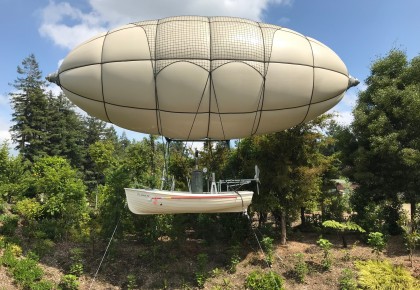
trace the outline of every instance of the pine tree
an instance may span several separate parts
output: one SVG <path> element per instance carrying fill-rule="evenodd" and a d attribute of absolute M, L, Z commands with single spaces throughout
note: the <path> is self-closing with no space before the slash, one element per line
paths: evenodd
<path fill-rule="evenodd" d="M 48 116 L 49 120 L 48 133 L 48 155 L 53 156 L 61 156 L 66 158 L 75 167 L 82 168 L 83 162 L 86 152 L 84 149 L 83 144 L 85 137 L 84 127 L 82 118 L 74 111 L 74 105 L 62 94 L 55 96 L 50 92 L 48 96 Z"/>
<path fill-rule="evenodd" d="M 24 158 L 32 162 L 38 157 L 46 155 L 47 121 L 46 113 L 47 103 L 47 99 L 44 93 L 45 82 L 41 79 L 42 75 L 35 57 L 32 53 L 22 61 L 22 66 L 17 66 L 17 72 L 19 75 L 12 85 L 17 91 L 9 94 L 11 97 L 11 104 L 14 111 L 12 114 L 12 121 L 14 124 L 10 127 L 12 141 L 18 145 L 14 148 L 19 150 Z"/>

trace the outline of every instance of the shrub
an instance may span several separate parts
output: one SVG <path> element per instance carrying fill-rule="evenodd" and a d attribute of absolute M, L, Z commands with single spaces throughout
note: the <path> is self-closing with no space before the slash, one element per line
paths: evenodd
<path fill-rule="evenodd" d="M 245 285 L 247 289 L 256 290 L 283 290 L 284 288 L 283 284 L 283 280 L 280 275 L 272 271 L 271 271 L 267 273 L 261 273 L 259 270 L 251 272 L 247 277 L 246 280 Z"/>
<path fill-rule="evenodd" d="M 70 258 L 73 263 L 71 264 L 70 268 L 69 273 L 78 277 L 80 277 L 83 273 L 84 269 L 82 257 L 83 255 L 83 250 L 79 248 L 74 248 L 70 250 Z"/>
<path fill-rule="evenodd" d="M 396 266 L 387 261 L 377 261 L 369 260 L 367 261 L 356 261 L 355 265 L 358 271 L 358 282 L 362 289 L 397 289 L 412 290 L 419 289 L 420 284 L 403 266 L 399 265 Z"/>
<path fill-rule="evenodd" d="M 3 253 L 3 255 L 4 256 L 0 257 L 1 264 L 7 267 L 14 267 L 18 261 L 16 257 L 13 253 L 9 247 L 7 247 Z"/>
<path fill-rule="evenodd" d="M 326 270 L 330 270 L 332 266 L 332 261 L 330 249 L 331 249 L 333 245 L 329 240 L 320 238 L 317 242 L 318 245 L 320 246 L 324 253 L 324 256 L 322 261 L 322 265 L 325 271 Z"/>
<path fill-rule="evenodd" d="M 342 290 L 357 290 L 357 281 L 356 281 L 354 272 L 350 269 L 347 268 L 343 270 L 339 279 L 339 289 Z"/>
<path fill-rule="evenodd" d="M 269 237 L 264 237 L 261 242 L 263 248 L 266 254 L 266 259 L 269 266 L 271 266 L 273 262 L 273 239 Z"/>
<path fill-rule="evenodd" d="M 305 281 L 305 278 L 308 272 L 309 272 L 308 267 L 305 261 L 304 260 L 304 255 L 301 253 L 299 253 L 294 256 L 298 259 L 297 260 L 294 267 L 294 271 L 295 277 L 297 282 L 302 283 Z"/>
<path fill-rule="evenodd" d="M 231 246 L 229 250 L 230 257 L 228 269 L 230 273 L 234 273 L 236 272 L 236 268 L 240 261 L 239 250 L 240 252 L 240 247 L 238 244 L 234 244 L 236 245 Z"/>
<path fill-rule="evenodd" d="M 10 236 L 13 235 L 18 225 L 18 217 L 17 215 L 3 214 L 4 215 L 0 215 L 0 222 L 2 222 L 2 226 L 0 228 L 0 233 L 6 235 L 6 236 Z"/>
<path fill-rule="evenodd" d="M 17 262 L 13 268 L 12 269 L 12 274 L 14 278 L 17 282 L 25 287 L 29 287 L 31 285 L 35 282 L 41 279 L 43 275 L 43 270 L 38 266 L 37 261 L 27 258 L 22 258 L 24 259 L 17 260 Z"/>
<path fill-rule="evenodd" d="M 30 287 L 31 290 L 48 290 L 55 289 L 55 286 L 53 282 L 45 280 L 40 280 L 42 281 L 38 281 L 31 284 Z"/>
<path fill-rule="evenodd" d="M 385 249 L 386 243 L 383 234 L 379 232 L 372 232 L 368 234 L 368 239 L 367 243 L 372 247 L 372 253 L 375 253 L 379 258 L 380 253 Z"/>
<path fill-rule="evenodd" d="M 208 255 L 204 253 L 202 253 L 197 255 L 197 259 L 198 265 L 196 273 L 195 271 L 195 276 L 198 287 L 202 288 L 204 285 L 206 281 L 207 277 L 206 268 L 208 261 Z"/>
<path fill-rule="evenodd" d="M 58 289 L 63 290 L 77 290 L 79 286 L 78 278 L 74 275 L 70 274 L 63 276 L 58 286 Z"/>
<path fill-rule="evenodd" d="M 128 275 L 127 276 L 127 290 L 133 290 L 138 288 L 136 276 L 134 274 L 130 274 Z"/>
<path fill-rule="evenodd" d="M 15 257 L 18 257 L 22 255 L 22 249 L 19 245 L 13 244 L 9 244 L 8 247 L 12 253 Z"/>
<path fill-rule="evenodd" d="M 36 240 L 35 245 L 33 249 L 36 253 L 38 255 L 41 257 L 48 253 L 54 248 L 55 244 L 52 240 L 48 239 L 38 239 L 40 240 Z"/>
<path fill-rule="evenodd" d="M 41 217 L 43 208 L 41 204 L 37 201 L 34 199 L 30 199 L 26 198 L 16 203 L 15 208 L 16 212 L 22 216 L 24 218 L 29 221 L 35 220 Z"/>

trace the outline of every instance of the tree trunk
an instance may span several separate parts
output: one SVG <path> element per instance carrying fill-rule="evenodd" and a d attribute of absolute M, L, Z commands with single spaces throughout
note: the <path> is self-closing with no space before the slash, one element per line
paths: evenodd
<path fill-rule="evenodd" d="M 304 226 L 306 225 L 305 212 L 305 207 L 301 207 L 300 209 L 300 213 L 301 225 Z"/>
<path fill-rule="evenodd" d="M 416 203 L 415 198 L 412 198 L 410 204 L 410 209 L 411 213 L 410 217 L 411 221 L 411 230 L 412 232 L 415 231 L 417 225 L 416 224 L 415 216 L 416 214 Z"/>
<path fill-rule="evenodd" d="M 286 213 L 283 209 L 280 214 L 281 216 L 281 220 L 280 218 L 281 224 L 281 229 L 280 244 L 282 245 L 286 245 L 287 238 L 286 229 Z"/>

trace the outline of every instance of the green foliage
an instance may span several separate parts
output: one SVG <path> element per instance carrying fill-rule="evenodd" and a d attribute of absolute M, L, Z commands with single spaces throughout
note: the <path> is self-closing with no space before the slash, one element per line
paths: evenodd
<path fill-rule="evenodd" d="M 332 266 L 332 262 L 331 251 L 330 251 L 333 245 L 329 240 L 321 238 L 317 241 L 317 243 L 321 248 L 322 249 L 324 254 L 322 262 L 321 262 L 324 269 L 325 270 L 330 270 Z"/>
<path fill-rule="evenodd" d="M 341 275 L 339 279 L 339 289 L 342 290 L 357 290 L 357 282 L 355 278 L 355 274 L 351 269 L 345 268 L 341 273 Z"/>
<path fill-rule="evenodd" d="M 55 286 L 55 285 L 53 282 L 45 280 L 39 280 L 41 281 L 37 281 L 31 284 L 30 287 L 31 290 L 49 290 L 56 289 Z"/>
<path fill-rule="evenodd" d="M 136 275 L 132 274 L 128 274 L 130 275 L 127 275 L 127 290 L 133 290 L 138 289 L 137 280 Z"/>
<path fill-rule="evenodd" d="M 79 282 L 77 277 L 76 276 L 71 274 L 68 274 L 63 276 L 58 286 L 58 289 L 63 290 L 75 290 L 79 289 Z"/>
<path fill-rule="evenodd" d="M 0 223 L 2 224 L 0 228 L 0 233 L 7 236 L 12 236 L 18 226 L 18 221 L 19 219 L 17 215 L 3 214 L 4 215 L 0 215 Z"/>
<path fill-rule="evenodd" d="M 70 264 L 69 274 L 71 274 L 77 277 L 80 277 L 83 273 L 84 269 L 83 262 L 83 250 L 80 248 L 74 248 L 70 250 L 70 259 L 72 262 L 71 266 Z"/>
<path fill-rule="evenodd" d="M 303 283 L 305 282 L 305 278 L 309 271 L 308 267 L 304 259 L 304 254 L 302 253 L 297 253 L 299 254 L 295 254 L 296 261 L 294 267 L 294 271 L 295 278 L 298 283 Z"/>
<path fill-rule="evenodd" d="M 414 220 L 409 220 L 406 214 L 402 214 L 399 221 L 399 224 L 403 231 L 404 239 L 406 248 L 409 254 L 409 257 L 412 268 L 413 266 L 413 256 L 415 249 L 420 242 L 420 212 L 415 215 L 414 216 Z M 413 219 L 413 214 L 412 217 Z"/>
<path fill-rule="evenodd" d="M 197 285 L 197 286 L 201 288 L 205 286 L 204 285 L 207 279 L 207 273 L 206 269 L 208 261 L 208 255 L 205 253 L 201 253 L 197 255 L 197 269 L 195 273 L 195 277 Z"/>
<path fill-rule="evenodd" d="M 18 149 L 25 159 L 33 162 L 35 159 L 45 155 L 47 151 L 47 140 L 46 125 L 48 121 L 47 115 L 47 99 L 44 92 L 45 81 L 42 78 L 42 73 L 39 68 L 38 63 L 33 53 L 22 61 L 22 66 L 18 66 L 17 72 L 20 76 L 15 80 L 13 84 L 16 92 L 8 94 L 11 96 L 12 118 L 11 135 L 13 143 L 17 144 L 16 149 Z"/>
<path fill-rule="evenodd" d="M 14 254 L 10 248 L 11 247 L 7 247 L 4 251 L 3 254 L 0 259 L 2 265 L 13 268 L 16 264 L 18 261 L 17 257 Z"/>
<path fill-rule="evenodd" d="M 375 253 L 378 257 L 380 254 L 385 249 L 386 245 L 385 239 L 382 233 L 378 232 L 371 232 L 373 233 L 369 233 L 367 242 L 372 248 L 372 253 Z"/>
<path fill-rule="evenodd" d="M 271 266 L 273 262 L 274 259 L 273 242 L 275 240 L 269 237 L 264 237 L 261 242 L 262 247 L 265 252 L 266 256 L 267 263 Z"/>
<path fill-rule="evenodd" d="M 240 248 L 241 248 L 239 244 L 234 244 L 236 245 L 231 246 L 229 250 L 230 257 L 229 262 L 228 269 L 230 273 L 234 273 L 236 272 L 236 268 L 240 261 L 241 260 L 240 257 L 239 252 L 240 254 Z"/>
<path fill-rule="evenodd" d="M 246 279 L 245 286 L 247 289 L 254 290 L 281 290 L 285 289 L 283 284 L 284 284 L 283 280 L 280 275 L 272 271 L 266 272 L 268 273 L 263 273 L 257 270 L 256 271 L 252 271 L 247 277 Z"/>
<path fill-rule="evenodd" d="M 26 198 L 22 200 L 21 200 L 16 203 L 15 208 L 16 212 L 20 215 L 25 219 L 29 221 L 33 221 L 36 220 L 42 216 L 43 212 L 43 208 L 42 204 L 37 201 L 33 197 L 32 199 Z"/>
<path fill-rule="evenodd" d="M 412 290 L 419 289 L 419 283 L 403 266 L 399 265 L 396 266 L 387 261 L 375 261 L 369 260 L 367 261 L 356 261 L 355 265 L 358 271 L 358 282 L 362 289 L 381 289 L 388 290 L 397 289 Z"/>
<path fill-rule="evenodd" d="M 37 261 L 27 258 L 17 260 L 17 262 L 11 270 L 14 279 L 20 284 L 25 287 L 30 287 L 34 283 L 38 281 L 42 278 L 43 274 L 43 270 L 37 265 Z"/>
<path fill-rule="evenodd" d="M 344 249 L 345 248 L 347 248 L 346 233 L 351 232 L 359 232 L 364 233 L 365 231 L 364 229 L 355 223 L 350 221 L 345 222 L 341 223 L 333 220 L 327 220 L 322 223 L 322 224 L 325 228 L 329 228 L 334 230 L 341 234 Z"/>
<path fill-rule="evenodd" d="M 360 186 L 353 201 L 354 209 L 358 214 L 359 223 L 364 226 L 370 224 L 362 222 L 371 216 L 370 208 L 380 205 L 378 211 L 389 234 L 399 234 L 401 231 L 397 223 L 400 206 L 402 201 L 399 196 L 403 192 L 403 198 L 412 204 L 418 203 L 419 199 L 418 193 L 420 166 L 420 129 L 418 125 L 420 121 L 420 88 L 418 80 L 420 69 L 418 56 L 409 61 L 405 52 L 397 49 L 392 49 L 386 56 L 379 58 L 372 63 L 370 76 L 366 80 L 367 88 L 359 93 L 358 101 L 354 111 L 354 120 L 352 127 L 357 146 L 353 159 L 353 177 Z M 371 231 L 383 231 L 382 227 L 368 230 Z"/>
<path fill-rule="evenodd" d="M 33 251 L 34 249 L 35 253 L 41 257 L 42 257 L 46 254 L 51 252 L 54 248 L 55 246 L 55 244 L 52 240 L 48 239 L 37 239 L 34 244 Z"/>
<path fill-rule="evenodd" d="M 327 220 L 322 223 L 323 226 L 329 228 L 339 231 L 343 232 L 346 231 L 354 231 L 363 233 L 365 230 L 355 223 L 353 222 L 347 221 L 349 222 L 342 223 L 332 220 Z"/>

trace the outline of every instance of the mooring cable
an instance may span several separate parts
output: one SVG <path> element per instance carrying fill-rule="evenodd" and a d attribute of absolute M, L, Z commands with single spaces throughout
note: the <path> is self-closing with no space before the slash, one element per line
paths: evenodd
<path fill-rule="evenodd" d="M 121 212 L 120 214 L 117 223 L 112 234 L 107 246 L 105 250 L 105 252 L 102 258 L 94 276 L 89 287 L 89 290 L 91 289 L 95 281 L 100 269 L 105 258 L 109 248 L 114 236 L 118 226 L 121 219 Z"/>

